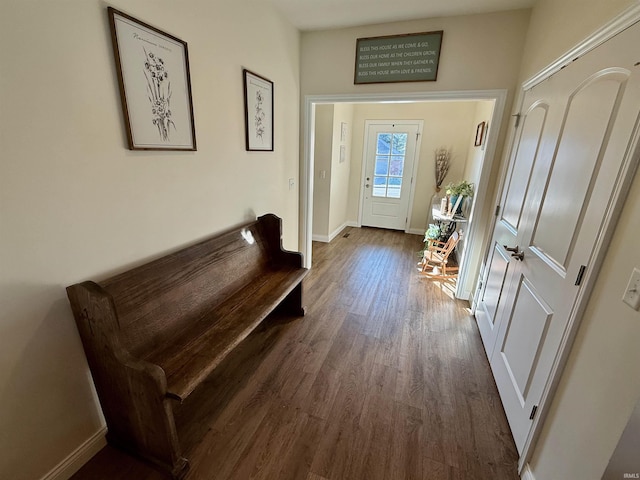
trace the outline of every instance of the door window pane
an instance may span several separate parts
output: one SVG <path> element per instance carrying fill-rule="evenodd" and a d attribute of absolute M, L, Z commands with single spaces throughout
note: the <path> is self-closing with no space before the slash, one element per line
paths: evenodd
<path fill-rule="evenodd" d="M 376 156 L 376 163 L 374 175 L 381 175 L 385 176 L 389 175 L 389 159 L 386 155 L 382 157 L 378 156 L 377 158 Z"/>
<path fill-rule="evenodd" d="M 397 133 L 392 135 L 392 153 L 394 154 L 405 155 L 407 138 L 408 133 Z"/>
<path fill-rule="evenodd" d="M 392 176 L 403 177 L 404 160 L 404 156 L 392 156 L 390 163 L 389 175 Z"/>
<path fill-rule="evenodd" d="M 389 177 L 388 182 L 387 197 L 394 198 L 400 198 L 402 182 L 402 177 Z"/>
<path fill-rule="evenodd" d="M 380 133 L 377 135 L 376 150 L 376 158 L 374 174 L 373 193 L 373 197 L 382 197 L 398 199 L 401 195 L 402 191 L 402 179 L 404 172 L 404 164 L 406 152 L 406 146 L 408 135 L 407 133 Z"/>
<path fill-rule="evenodd" d="M 386 197 L 387 181 L 387 177 L 385 176 L 379 177 L 381 176 L 374 176 L 373 195 L 375 197 Z"/>
<path fill-rule="evenodd" d="M 391 148 L 392 134 L 388 133 L 379 133 L 377 139 L 377 154 L 389 154 Z"/>

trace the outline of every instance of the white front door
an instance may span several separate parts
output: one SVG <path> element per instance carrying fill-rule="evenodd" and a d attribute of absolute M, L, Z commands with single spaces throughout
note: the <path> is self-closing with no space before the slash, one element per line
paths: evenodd
<path fill-rule="evenodd" d="M 620 180 L 621 172 L 640 109 L 640 67 L 635 66 L 639 56 L 631 50 L 640 43 L 640 27 L 636 25 L 577 60 L 526 93 L 519 139 L 516 143 L 502 200 L 502 213 L 496 225 L 477 315 L 483 340 L 517 448 L 522 453 L 539 402 L 557 356 L 581 286 L 580 279 L 585 270 L 594 268 L 594 248 L 602 231 L 602 225 L 610 212 L 610 199 Z M 517 247 L 518 253 L 508 251 Z"/>
<path fill-rule="evenodd" d="M 362 191 L 362 225 L 390 229 L 405 230 L 408 218 L 418 137 L 421 129 L 421 124 L 415 121 L 379 122 L 367 121 L 365 144 L 364 181 Z"/>

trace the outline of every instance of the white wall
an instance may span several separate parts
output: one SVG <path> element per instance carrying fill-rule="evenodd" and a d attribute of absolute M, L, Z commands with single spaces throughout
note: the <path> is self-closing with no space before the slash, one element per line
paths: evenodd
<path fill-rule="evenodd" d="M 487 136 L 491 127 L 491 120 L 495 102 L 491 101 L 482 101 L 476 103 L 476 108 L 473 120 L 473 124 L 475 127 L 474 136 L 468 144 L 469 148 L 463 178 L 475 184 L 477 188 L 481 174 L 481 170 L 484 163 L 487 143 Z M 463 287 L 463 291 L 469 292 L 472 297 L 475 286 L 475 280 L 478 276 L 484 254 L 484 243 L 480 240 L 469 243 L 463 236 L 463 242 L 465 255 L 469 257 L 466 283 Z M 474 212 L 474 221 L 477 227 L 475 239 L 482 239 L 491 235 L 490 231 L 491 223 L 484 218 L 477 218 L 477 213 Z M 486 122 L 483 143 L 481 146 L 475 146 L 475 131 L 477 131 L 477 126 L 482 122 Z M 471 212 L 467 210 L 466 214 L 471 217 Z M 464 207 L 469 209 L 469 203 Z M 488 200 L 490 201 L 492 197 L 489 195 Z"/>
<path fill-rule="evenodd" d="M 349 184 L 352 129 L 353 117 L 353 104 L 322 104 L 316 106 L 315 125 L 313 215 L 313 238 L 317 241 L 328 242 L 343 229 L 348 220 L 347 209 L 349 194 Z M 341 140 L 341 128 L 343 123 L 347 125 L 345 140 Z M 340 149 L 343 145 L 345 149 L 344 161 L 340 163 Z"/>
<path fill-rule="evenodd" d="M 283 217 L 285 246 L 296 249 L 298 225 L 298 190 L 288 190 L 288 178 L 298 179 L 299 85 L 299 33 L 265 2 L 226 0 L 166 0 L 110 1 L 113 5 L 188 42 L 198 151 L 187 153 L 127 151 L 105 3 L 99 0 L 68 0 L 61 2 L 6 0 L 0 2 L 0 146 L 0 415 L 0 478 L 14 480 L 39 479 L 101 428 L 102 422 L 64 287 L 85 279 L 97 279 L 265 212 L 273 212 Z M 242 68 L 246 67 L 275 82 L 275 152 L 269 153 L 244 152 Z"/>
<path fill-rule="evenodd" d="M 475 127 L 477 132 L 477 127 L 481 122 L 485 122 L 485 129 L 483 139 L 483 144 L 480 146 L 475 146 L 475 133 L 468 145 L 467 161 L 465 167 L 463 178 L 477 185 L 479 181 L 484 158 L 484 154 L 486 149 L 486 138 L 488 134 L 488 129 L 491 128 L 490 121 L 493 113 L 494 105 L 494 101 L 480 101 L 475 104 L 476 106 L 472 123 Z"/>
<path fill-rule="evenodd" d="M 640 399 L 636 405 L 611 458 L 602 480 L 615 480 L 624 479 L 624 474 L 640 473 L 640 462 L 639 458 L 640 438 Z"/>
<path fill-rule="evenodd" d="M 628 6 L 638 2 L 635 0 L 537 0 L 531 15 L 531 23 L 527 32 L 526 43 L 522 58 L 521 79 L 525 80 L 532 76 L 583 40 L 588 35 L 596 30 L 607 21 L 624 10 Z"/>
<path fill-rule="evenodd" d="M 313 209 L 313 235 L 317 240 L 329 236 L 329 226 L 332 162 L 334 115 L 334 106 L 328 104 L 316 106 L 314 144 L 314 176 Z"/>
<path fill-rule="evenodd" d="M 634 265 L 640 268 L 640 252 L 637 247 L 640 233 L 640 178 L 637 174 L 580 327 L 564 373 L 530 465 L 536 480 L 576 479 L 587 480 L 599 480 L 603 473 L 640 394 L 640 349 L 637 342 L 640 337 L 640 313 L 633 311 L 620 301 Z M 540 0 L 533 11 L 521 75 L 522 79 L 530 77 L 621 11 L 624 7 L 637 3 L 629 0 L 613 0 L 605 2 L 593 0 Z"/>
<path fill-rule="evenodd" d="M 521 61 L 521 55 L 529 19 L 529 9 L 507 12 L 479 15 L 434 18 L 331 30 L 304 32 L 302 36 L 301 77 L 302 95 L 308 95 L 389 92 L 441 91 L 508 88 L 513 93 Z M 436 82 L 372 84 L 366 85 L 354 85 L 354 61 L 356 38 L 430 31 L 444 30 L 438 77 Z"/>
<path fill-rule="evenodd" d="M 353 125 L 354 113 L 354 106 L 351 104 L 334 104 L 333 141 L 331 179 L 330 206 L 328 235 L 332 236 L 338 234 L 340 229 L 348 222 L 348 211 L 349 187 L 351 163 Z M 346 133 L 344 141 L 341 140 L 341 132 L 342 124 L 346 124 Z M 340 162 L 340 146 L 344 146 L 345 153 L 343 162 Z"/>

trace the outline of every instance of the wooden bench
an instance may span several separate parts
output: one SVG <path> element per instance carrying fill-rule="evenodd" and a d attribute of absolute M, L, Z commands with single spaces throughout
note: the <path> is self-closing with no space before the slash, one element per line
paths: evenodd
<path fill-rule="evenodd" d="M 107 439 L 110 443 L 145 459 L 177 479 L 184 477 L 189 467 L 188 461 L 182 454 L 173 414 L 173 404 L 185 400 L 236 345 L 246 338 L 263 319 L 278 306 L 295 315 L 304 316 L 302 301 L 302 280 L 309 271 L 302 266 L 302 254 L 284 251 L 281 245 L 281 219 L 268 213 L 254 221 L 98 283 L 88 281 L 68 287 L 67 292 L 108 427 Z"/>

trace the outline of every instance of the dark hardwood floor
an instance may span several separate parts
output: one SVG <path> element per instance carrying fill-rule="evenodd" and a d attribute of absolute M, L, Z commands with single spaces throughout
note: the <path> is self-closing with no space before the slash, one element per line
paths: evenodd
<path fill-rule="evenodd" d="M 415 269 L 422 237 L 372 228 L 348 228 L 330 244 L 314 243 L 314 267 L 304 283 L 308 316 L 294 319 L 273 315 L 223 362 L 200 389 L 193 393 L 176 413 L 180 437 L 191 465 L 187 480 L 265 479 L 276 480 L 414 480 L 517 480 L 517 454 L 475 323 L 464 302 L 451 299 L 450 287 L 420 277 Z M 144 464 L 107 446 L 76 474 L 73 480 L 163 480 L 163 476 Z"/>

